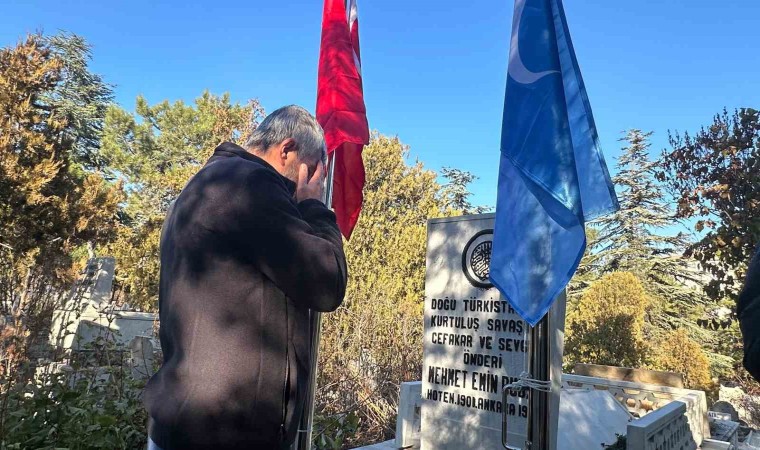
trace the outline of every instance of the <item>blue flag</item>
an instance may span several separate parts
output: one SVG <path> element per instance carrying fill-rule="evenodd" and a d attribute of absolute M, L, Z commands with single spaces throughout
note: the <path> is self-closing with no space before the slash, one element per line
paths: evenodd
<path fill-rule="evenodd" d="M 618 209 L 618 202 L 599 144 L 592 113 L 571 42 L 561 0 L 516 0 L 513 20 L 503 121 L 497 203 L 490 274 L 491 280 L 520 315 L 533 326 L 542 318 L 575 273 L 586 247 L 585 222 Z"/>

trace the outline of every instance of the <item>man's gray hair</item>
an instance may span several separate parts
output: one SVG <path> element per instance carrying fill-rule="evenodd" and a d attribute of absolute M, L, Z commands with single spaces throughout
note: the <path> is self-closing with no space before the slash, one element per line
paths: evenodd
<path fill-rule="evenodd" d="M 264 153 L 272 146 L 280 143 L 286 139 L 290 138 L 294 139 L 302 160 L 310 160 L 319 159 L 324 162 L 326 155 L 326 146 L 323 130 L 314 117 L 305 108 L 295 105 L 291 105 L 277 109 L 266 117 L 253 132 L 246 143 L 246 147 L 250 150 Z"/>

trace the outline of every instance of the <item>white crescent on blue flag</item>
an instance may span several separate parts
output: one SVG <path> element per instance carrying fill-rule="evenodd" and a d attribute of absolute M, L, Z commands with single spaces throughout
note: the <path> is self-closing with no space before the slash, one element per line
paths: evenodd
<path fill-rule="evenodd" d="M 561 0 L 516 0 L 513 20 L 503 121 L 497 203 L 490 271 L 490 279 L 520 315 L 534 327 L 543 317 L 575 273 L 586 247 L 585 222 L 618 209 L 618 201 L 601 151 L 591 110 L 572 45 Z"/>

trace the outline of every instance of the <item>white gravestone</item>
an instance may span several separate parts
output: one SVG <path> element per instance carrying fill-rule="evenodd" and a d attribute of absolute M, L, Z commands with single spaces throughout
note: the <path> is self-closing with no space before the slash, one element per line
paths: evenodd
<path fill-rule="evenodd" d="M 528 392 L 510 394 L 507 404 L 502 404 L 502 387 L 515 381 L 528 366 L 528 343 L 529 327 L 488 280 L 494 214 L 429 220 L 428 227 L 427 264 L 424 324 L 424 354 L 422 380 L 421 450 L 455 449 L 460 450 L 502 448 L 502 412 L 507 411 L 509 427 L 508 444 L 520 448 L 525 448 L 528 414 Z M 561 334 L 557 335 L 558 328 L 549 328 L 553 335 L 552 375 L 561 374 Z M 550 395 L 550 423 L 555 424 L 551 433 L 556 434 L 556 421 L 559 405 L 558 396 Z M 555 389 L 559 393 L 559 381 L 555 380 Z"/>

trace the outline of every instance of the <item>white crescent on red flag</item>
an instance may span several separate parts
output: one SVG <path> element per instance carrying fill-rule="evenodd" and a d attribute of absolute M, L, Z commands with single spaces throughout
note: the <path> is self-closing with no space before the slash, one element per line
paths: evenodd
<path fill-rule="evenodd" d="M 316 116 L 325 133 L 328 155 L 335 160 L 333 179 L 333 205 L 341 231 L 348 240 L 358 220 L 362 205 L 365 174 L 361 153 L 364 146 L 369 143 L 369 132 L 363 95 L 356 0 L 325 0 L 324 6 L 319 66 Z"/>

